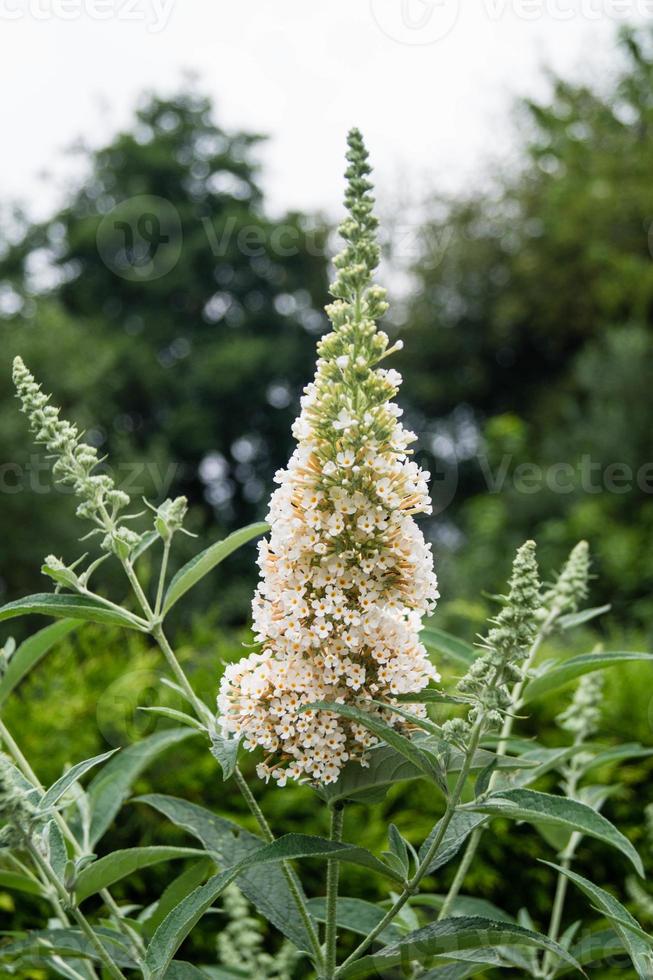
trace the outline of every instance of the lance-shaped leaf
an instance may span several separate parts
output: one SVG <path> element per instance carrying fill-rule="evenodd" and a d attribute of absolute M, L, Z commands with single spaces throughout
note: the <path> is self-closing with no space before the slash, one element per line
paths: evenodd
<path fill-rule="evenodd" d="M 339 897 L 337 905 L 337 922 L 338 928 L 366 936 L 378 925 L 385 915 L 385 909 L 366 901 L 355 898 Z M 316 898 L 309 900 L 308 905 L 310 911 L 316 920 L 322 922 L 326 922 L 326 898 Z M 389 943 L 400 939 L 403 933 L 395 924 L 391 924 L 379 935 L 379 942 Z"/>
<path fill-rule="evenodd" d="M 367 756 L 369 765 L 364 768 L 357 762 L 346 763 L 336 782 L 315 787 L 316 793 L 323 799 L 331 804 L 348 800 L 369 803 L 375 803 L 383 800 L 389 787 L 398 782 L 422 777 L 423 773 L 400 753 L 390 746 L 383 745 L 371 750 Z"/>
<path fill-rule="evenodd" d="M 551 694 L 571 681 L 585 674 L 630 662 L 648 662 L 653 663 L 653 654 L 633 651 L 617 652 L 592 653 L 576 656 L 553 665 L 543 674 L 535 677 L 526 685 L 520 704 L 526 704 L 537 698 Z"/>
<path fill-rule="evenodd" d="M 437 653 L 453 664 L 466 670 L 477 658 L 481 651 L 465 641 L 443 630 L 429 625 L 420 632 L 420 640 L 424 645 L 429 653 Z"/>
<path fill-rule="evenodd" d="M 204 858 L 198 860 L 193 863 L 167 885 L 158 901 L 143 912 L 139 918 L 146 934 L 150 937 L 169 913 L 175 907 L 189 894 L 206 881 L 208 877 L 216 872 L 215 862 L 205 854 Z"/>
<path fill-rule="evenodd" d="M 90 843 L 92 847 L 101 839 L 130 793 L 133 782 L 148 765 L 162 752 L 195 734 L 190 728 L 171 729 L 156 733 L 125 749 L 112 759 L 90 783 L 87 792 L 91 812 Z"/>
<path fill-rule="evenodd" d="M 226 887 L 250 867 L 302 858 L 324 858 L 352 863 L 382 873 L 398 881 L 402 878 L 364 849 L 356 846 L 301 834 L 290 834 L 264 846 L 234 866 L 213 877 L 204 885 L 194 891 L 169 914 L 156 931 L 148 947 L 145 962 L 152 974 L 153 980 L 163 977 L 176 951 L 189 933 Z"/>
<path fill-rule="evenodd" d="M 117 750 L 114 749 L 78 763 L 73 766 L 50 787 L 43 796 L 40 801 L 39 806 L 41 810 L 46 810 L 55 805 L 70 787 L 88 771 L 98 765 L 110 758 Z"/>
<path fill-rule="evenodd" d="M 36 957 L 41 962 L 45 955 L 59 955 L 65 960 L 83 958 L 98 960 L 98 953 L 94 946 L 81 931 L 73 928 L 60 929 L 31 931 L 26 938 L 14 940 L 0 947 L 0 962 L 21 957 Z M 94 931 L 99 937 L 115 964 L 122 968 L 135 968 L 135 964 L 124 944 L 123 937 L 108 929 L 94 925 Z"/>
<path fill-rule="evenodd" d="M 152 794 L 138 798 L 137 802 L 143 802 L 159 811 L 178 826 L 199 840 L 208 852 L 218 856 L 221 867 L 230 866 L 259 850 L 264 843 L 261 838 L 245 830 L 238 825 L 202 807 L 174 797 L 157 794 Z M 305 925 L 298 913 L 295 900 L 283 869 L 276 864 L 266 864 L 250 868 L 242 874 L 238 882 L 239 888 L 259 913 L 284 935 L 291 940 L 298 949 L 307 950 L 311 949 L 311 941 Z M 303 895 L 301 884 L 293 871 L 288 869 L 299 895 Z"/>
<path fill-rule="evenodd" d="M 444 835 L 436 853 L 429 862 L 428 873 L 433 873 L 454 858 L 474 830 L 486 821 L 486 817 L 481 814 L 458 809 L 454 813 Z M 420 848 L 419 853 L 420 861 L 424 860 L 441 827 L 441 819 L 436 824 L 429 835 Z"/>
<path fill-rule="evenodd" d="M 240 738 L 225 738 L 218 731 L 211 734 L 211 753 L 218 762 L 221 768 L 224 780 L 229 779 L 234 773 L 236 768 L 239 748 L 240 744 Z"/>
<path fill-rule="evenodd" d="M 75 895 L 80 903 L 92 895 L 137 871 L 165 861 L 195 857 L 205 857 L 205 852 L 195 848 L 153 846 L 118 850 L 98 859 L 79 873 L 75 888 Z"/>
<path fill-rule="evenodd" d="M 428 688 L 418 692 L 413 692 L 396 695 L 396 700 L 400 703 L 446 704 L 471 704 L 470 699 L 460 695 L 453 695 L 436 689 Z"/>
<path fill-rule="evenodd" d="M 22 680 L 43 658 L 57 643 L 80 625 L 79 621 L 65 619 L 54 623 L 40 630 L 22 643 L 15 651 L 10 660 L 4 675 L 0 681 L 0 708 Z"/>
<path fill-rule="evenodd" d="M 42 895 L 42 890 L 38 882 L 31 878 L 19 873 L 6 870 L 0 868 L 0 889 L 6 888 L 34 895 Z"/>
<path fill-rule="evenodd" d="M 653 940 L 642 938 L 642 934 L 646 936 L 638 922 L 619 901 L 606 891 L 577 873 L 549 862 L 544 862 L 574 883 L 606 917 L 612 921 L 614 928 L 630 957 L 638 976 L 644 980 L 649 980 L 653 974 Z"/>
<path fill-rule="evenodd" d="M 4 605 L 0 609 L 0 621 L 33 614 L 57 618 L 73 619 L 109 625 L 120 626 L 141 631 L 148 631 L 147 623 L 127 611 L 114 608 L 90 597 L 75 595 L 47 593 L 41 593 L 29 596 Z"/>
<path fill-rule="evenodd" d="M 197 555 L 179 570 L 171 581 L 164 598 L 163 607 L 164 614 L 168 612 L 181 597 L 215 567 L 236 550 L 253 539 L 266 533 L 270 526 L 263 522 L 249 525 L 234 532 L 224 539 L 216 543 Z"/>
<path fill-rule="evenodd" d="M 595 754 L 592 758 L 585 762 L 580 766 L 580 770 L 585 774 L 596 768 L 606 765 L 612 764 L 629 759 L 640 758 L 645 758 L 653 754 L 653 749 L 646 748 L 638 743 L 626 743 L 622 745 L 613 746 Z"/>
<path fill-rule="evenodd" d="M 435 956 L 475 949 L 484 950 L 510 946 L 524 946 L 548 950 L 582 971 L 574 959 L 560 946 L 543 935 L 516 925 L 480 917 L 452 917 L 432 924 L 408 934 L 399 941 L 370 956 L 366 956 L 340 969 L 338 975 L 341 980 L 361 980 L 365 977 L 383 975 L 392 967 L 411 960 L 426 961 Z"/>
<path fill-rule="evenodd" d="M 482 802 L 465 805 L 464 809 L 470 811 L 563 828 L 590 836 L 613 846 L 628 858 L 642 877 L 644 874 L 641 859 L 630 841 L 607 819 L 591 807 L 583 803 L 563 797 L 527 789 L 512 789 L 498 792 Z"/>
<path fill-rule="evenodd" d="M 556 626 L 563 630 L 567 630 L 587 622 L 597 617 L 606 613 L 610 610 L 611 606 L 608 604 L 600 607 L 588 608 L 577 612 L 564 615 L 560 617 L 556 620 Z"/>
<path fill-rule="evenodd" d="M 305 706 L 302 710 L 323 710 L 338 714 L 360 724 L 398 752 L 422 774 L 439 782 L 442 774 L 435 758 L 420 748 L 416 743 L 388 725 L 379 718 L 351 705 L 325 701 L 320 701 Z"/>

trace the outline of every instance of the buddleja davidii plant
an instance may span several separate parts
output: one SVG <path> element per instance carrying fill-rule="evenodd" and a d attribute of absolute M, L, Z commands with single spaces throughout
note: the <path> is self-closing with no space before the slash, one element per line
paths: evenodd
<path fill-rule="evenodd" d="M 441 914 L 441 920 L 416 930 L 412 907 L 425 877 L 456 854 L 473 828 L 497 811 L 520 820 L 544 820 L 603 837 L 638 863 L 627 841 L 588 806 L 545 794 L 514 797 L 491 782 L 505 769 L 538 769 L 534 761 L 507 753 L 515 704 L 525 703 L 531 687 L 555 676 L 556 666 L 537 678 L 529 674 L 540 642 L 567 606 L 565 578 L 557 580 L 558 599 L 545 594 L 542 612 L 532 543 L 524 546 L 516 558 L 509 595 L 480 652 L 439 635 L 438 642 L 462 657 L 470 671 L 458 692 L 451 696 L 426 686 L 437 677 L 419 633 L 421 614 L 431 611 L 436 594 L 430 553 L 411 517 L 428 509 L 424 476 L 407 456 L 413 436 L 398 425 L 399 411 L 392 402 L 400 377 L 377 366 L 393 350 L 373 321 L 385 311 L 384 295 L 370 280 L 378 258 L 366 151 L 356 131 L 350 135 L 345 250 L 337 260 L 336 302 L 329 310 L 335 330 L 322 342 L 315 384 L 308 387 L 295 431 L 299 444 L 271 506 L 272 539 L 261 548 L 262 581 L 253 608 L 261 650 L 226 674 L 221 688 L 219 728 L 192 690 L 163 632 L 162 617 L 189 587 L 238 544 L 266 528 L 245 529 L 197 557 L 165 587 L 168 547 L 183 518 L 184 501 L 169 502 L 156 510 L 156 529 L 143 538 L 125 527 L 127 501 L 106 477 L 95 478 L 96 455 L 58 415 L 20 362 L 15 366 L 19 390 L 36 435 L 56 457 L 58 476 L 70 482 L 82 500 L 81 516 L 94 522 L 104 553 L 120 560 L 138 602 L 138 612 L 127 611 L 89 588 L 96 561 L 83 571 L 48 559 L 46 570 L 68 594 L 31 597 L 0 610 L 0 619 L 30 611 L 112 622 L 153 634 L 198 719 L 176 712 L 176 718 L 209 734 L 226 778 L 235 779 L 259 824 L 259 837 L 184 801 L 154 795 L 143 800 L 196 836 L 210 857 L 225 869 L 202 884 L 207 865 L 174 885 L 146 920 L 151 937 L 144 955 L 132 943 L 130 963 L 146 977 L 161 978 L 176 968 L 175 953 L 203 914 L 236 881 L 258 910 L 306 955 L 320 978 L 362 977 L 409 963 L 415 976 L 429 958 L 436 963 L 467 953 L 474 965 L 510 963 L 510 951 L 524 946 L 544 950 L 576 969 L 576 960 L 553 939 L 501 918 Z M 446 811 L 418 855 L 392 826 L 384 859 L 343 840 L 343 802 L 377 798 L 393 781 L 426 777 L 443 793 Z M 257 771 L 265 779 L 298 778 L 314 785 L 331 811 L 330 839 L 294 834 L 276 840 L 235 760 L 240 739 L 248 750 L 261 746 L 267 755 Z M 338 866 L 343 860 L 390 879 L 397 891 L 388 908 L 364 907 L 363 922 L 338 897 Z M 145 855 L 108 855 L 78 873 L 72 905 L 138 865 Z M 288 860 L 307 857 L 327 859 L 326 901 L 308 902 Z M 150 602 L 135 572 L 138 555 L 156 539 L 163 540 L 163 558 L 155 598 Z M 465 703 L 468 718 L 440 728 L 427 717 L 425 704 Z M 337 931 L 345 927 L 366 937 L 341 963 Z M 497 726 L 501 727 L 498 753 L 480 747 Z M 369 956 L 370 949 L 391 936 L 401 938 Z M 109 761 L 104 786 L 110 788 L 116 772 Z M 575 676 L 596 667 L 582 663 Z M 479 774 L 468 803 L 472 774 Z"/>

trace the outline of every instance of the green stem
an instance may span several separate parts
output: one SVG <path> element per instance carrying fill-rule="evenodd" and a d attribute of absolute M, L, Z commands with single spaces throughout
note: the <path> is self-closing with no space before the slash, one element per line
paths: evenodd
<path fill-rule="evenodd" d="M 400 896 L 383 918 L 343 963 L 341 970 L 360 957 L 395 918 L 412 896 L 416 893 L 423 878 L 428 874 L 429 868 L 443 840 L 460 800 L 471 769 L 473 759 L 479 744 L 484 725 L 484 718 L 482 715 L 476 722 L 465 755 L 464 762 L 433 841 L 409 882 L 405 886 Z M 336 971 L 335 977 L 339 976 L 340 971 Z"/>
<path fill-rule="evenodd" d="M 164 541 L 164 548 L 158 583 L 154 612 L 155 617 L 158 619 L 161 612 L 162 602 L 169 557 L 171 540 Z"/>
<path fill-rule="evenodd" d="M 74 907 L 69 910 L 72 916 L 95 950 L 100 960 L 114 980 L 126 980 L 125 976 L 115 964 L 111 956 L 82 912 Z M 69 899 L 66 891 L 48 862 L 43 858 L 33 841 L 26 839 L 27 847 L 36 865 L 54 888 L 58 897 L 65 906 Z"/>
<path fill-rule="evenodd" d="M 326 904 L 325 954 L 325 980 L 332 980 L 335 975 L 337 956 L 337 907 L 340 861 L 329 859 L 327 864 Z M 343 833 L 344 813 L 344 804 L 335 804 L 331 810 L 331 816 L 330 841 L 341 842 Z"/>
<path fill-rule="evenodd" d="M 496 750 L 497 755 L 505 754 L 515 721 L 514 712 L 521 707 L 521 698 L 532 667 L 541 645 L 560 613 L 558 608 L 554 607 L 544 621 L 531 646 L 523 667 L 523 676 L 514 686 L 511 693 L 511 713 L 505 715 Z M 474 830 L 470 837 L 457 872 L 453 880 L 443 905 L 438 916 L 438 922 L 447 916 L 464 883 L 465 878 L 471 866 L 486 827 L 489 822 L 489 818 Z M 495 788 L 500 770 L 495 770 L 492 774 L 488 788 L 488 792 Z"/>
<path fill-rule="evenodd" d="M 157 625 L 152 630 L 151 634 L 160 648 L 171 670 L 196 714 L 199 721 L 205 726 L 210 719 L 209 710 L 194 692 L 187 677 L 172 648 L 161 626 Z"/>
<path fill-rule="evenodd" d="M 548 936 L 552 941 L 557 942 L 559 937 L 569 880 L 562 872 L 558 872 L 554 899 L 549 927 Z M 578 762 L 578 756 L 574 756 L 567 770 L 568 774 L 565 786 L 565 796 L 570 799 L 576 799 L 578 786 L 582 773 L 582 769 Z M 573 832 L 564 851 L 560 856 L 560 863 L 562 868 L 569 870 L 579 844 L 582 839 L 582 834 L 578 832 Z M 555 956 L 548 950 L 543 957 L 542 973 L 545 977 L 555 972 Z M 575 745 L 582 744 L 583 739 L 575 739 Z"/>
<path fill-rule="evenodd" d="M 306 905 L 305 899 L 299 887 L 292 869 L 288 863 L 284 861 L 281 865 L 283 873 L 300 916 L 309 936 L 316 963 L 321 968 L 324 964 L 324 959 L 318 935 L 313 921 Z M 257 822 L 264 838 L 269 843 L 273 843 L 275 839 L 274 835 L 263 812 L 251 791 L 240 769 L 237 765 L 234 772 L 234 779 L 244 799 Z"/>

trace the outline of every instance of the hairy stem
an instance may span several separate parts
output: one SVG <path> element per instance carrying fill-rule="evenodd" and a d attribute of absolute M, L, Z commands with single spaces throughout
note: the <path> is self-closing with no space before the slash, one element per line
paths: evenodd
<path fill-rule="evenodd" d="M 326 908 L 325 953 L 325 980 L 333 980 L 336 968 L 337 950 L 337 908 L 339 873 L 340 861 L 330 859 L 327 863 Z M 344 816 L 344 806 L 336 803 L 331 810 L 331 817 L 330 840 L 338 842 L 342 840 Z"/>
<path fill-rule="evenodd" d="M 430 866 L 443 840 L 460 800 L 471 769 L 473 759 L 479 744 L 485 721 L 482 715 L 475 723 L 465 755 L 462 767 L 434 839 L 411 879 L 407 883 L 398 899 L 378 924 L 371 931 L 342 965 L 342 969 L 360 957 L 394 919 L 409 900 L 417 891 L 422 880 L 427 874 Z M 340 975 L 337 970 L 335 976 Z"/>
<path fill-rule="evenodd" d="M 164 541 L 164 548 L 158 583 L 154 612 L 156 619 L 160 616 L 163 598 L 163 593 L 167 570 L 170 551 L 170 540 Z"/>
<path fill-rule="evenodd" d="M 285 860 L 281 865 L 283 873 L 300 916 L 309 936 L 316 963 L 320 967 L 325 963 L 318 935 L 303 896 L 291 867 Z M 244 799 L 257 822 L 264 838 L 269 843 L 274 842 L 275 838 L 264 814 L 249 787 L 240 769 L 236 767 L 234 773 L 234 779 Z"/>

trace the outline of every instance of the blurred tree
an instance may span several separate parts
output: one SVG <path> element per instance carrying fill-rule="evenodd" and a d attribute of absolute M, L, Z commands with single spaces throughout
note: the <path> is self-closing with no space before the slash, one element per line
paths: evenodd
<path fill-rule="evenodd" d="M 0 311 L 4 312 L 0 394 L 4 401 L 2 457 L 11 466 L 27 466 L 25 424 L 10 403 L 9 362 L 19 352 L 75 419 L 92 425 L 91 438 L 108 453 L 127 490 L 161 499 L 169 493 L 186 493 L 195 507 L 195 530 L 217 533 L 262 515 L 274 471 L 287 460 L 299 392 L 311 372 L 316 338 L 327 323 L 321 310 L 326 298 L 325 227 L 321 221 L 290 213 L 274 221 L 265 216 L 254 153 L 259 136 L 225 132 L 213 120 L 210 102 L 191 91 L 170 99 L 148 98 L 137 111 L 133 127 L 88 156 L 88 176 L 62 209 L 44 224 L 26 226 L 5 245 L 0 263 Z M 33 485 L 27 495 L 7 494 L 3 497 L 4 542 L 0 570 L 10 592 L 23 588 L 37 559 L 32 542 L 56 551 L 65 537 L 58 533 L 62 502 L 35 496 Z M 23 521 L 29 509 L 29 535 Z"/>
<path fill-rule="evenodd" d="M 599 558 L 604 598 L 619 593 L 622 613 L 630 602 L 632 614 L 650 615 L 653 556 L 648 544 L 653 523 L 650 423 L 653 400 L 653 267 L 651 248 L 653 141 L 653 34 L 648 30 L 621 33 L 621 72 L 600 91 L 554 78 L 550 100 L 522 104 L 523 166 L 502 177 L 498 190 L 432 203 L 431 216 L 419 237 L 424 249 L 413 270 L 417 283 L 405 312 L 404 390 L 436 472 L 457 465 L 458 490 L 450 507 L 433 525 L 449 555 L 465 540 L 464 553 L 445 564 L 448 591 L 474 592 L 503 571 L 496 561 L 527 536 L 536 536 L 553 561 L 581 535 L 588 536 Z M 443 490 L 445 504 L 456 480 L 449 475 Z"/>

